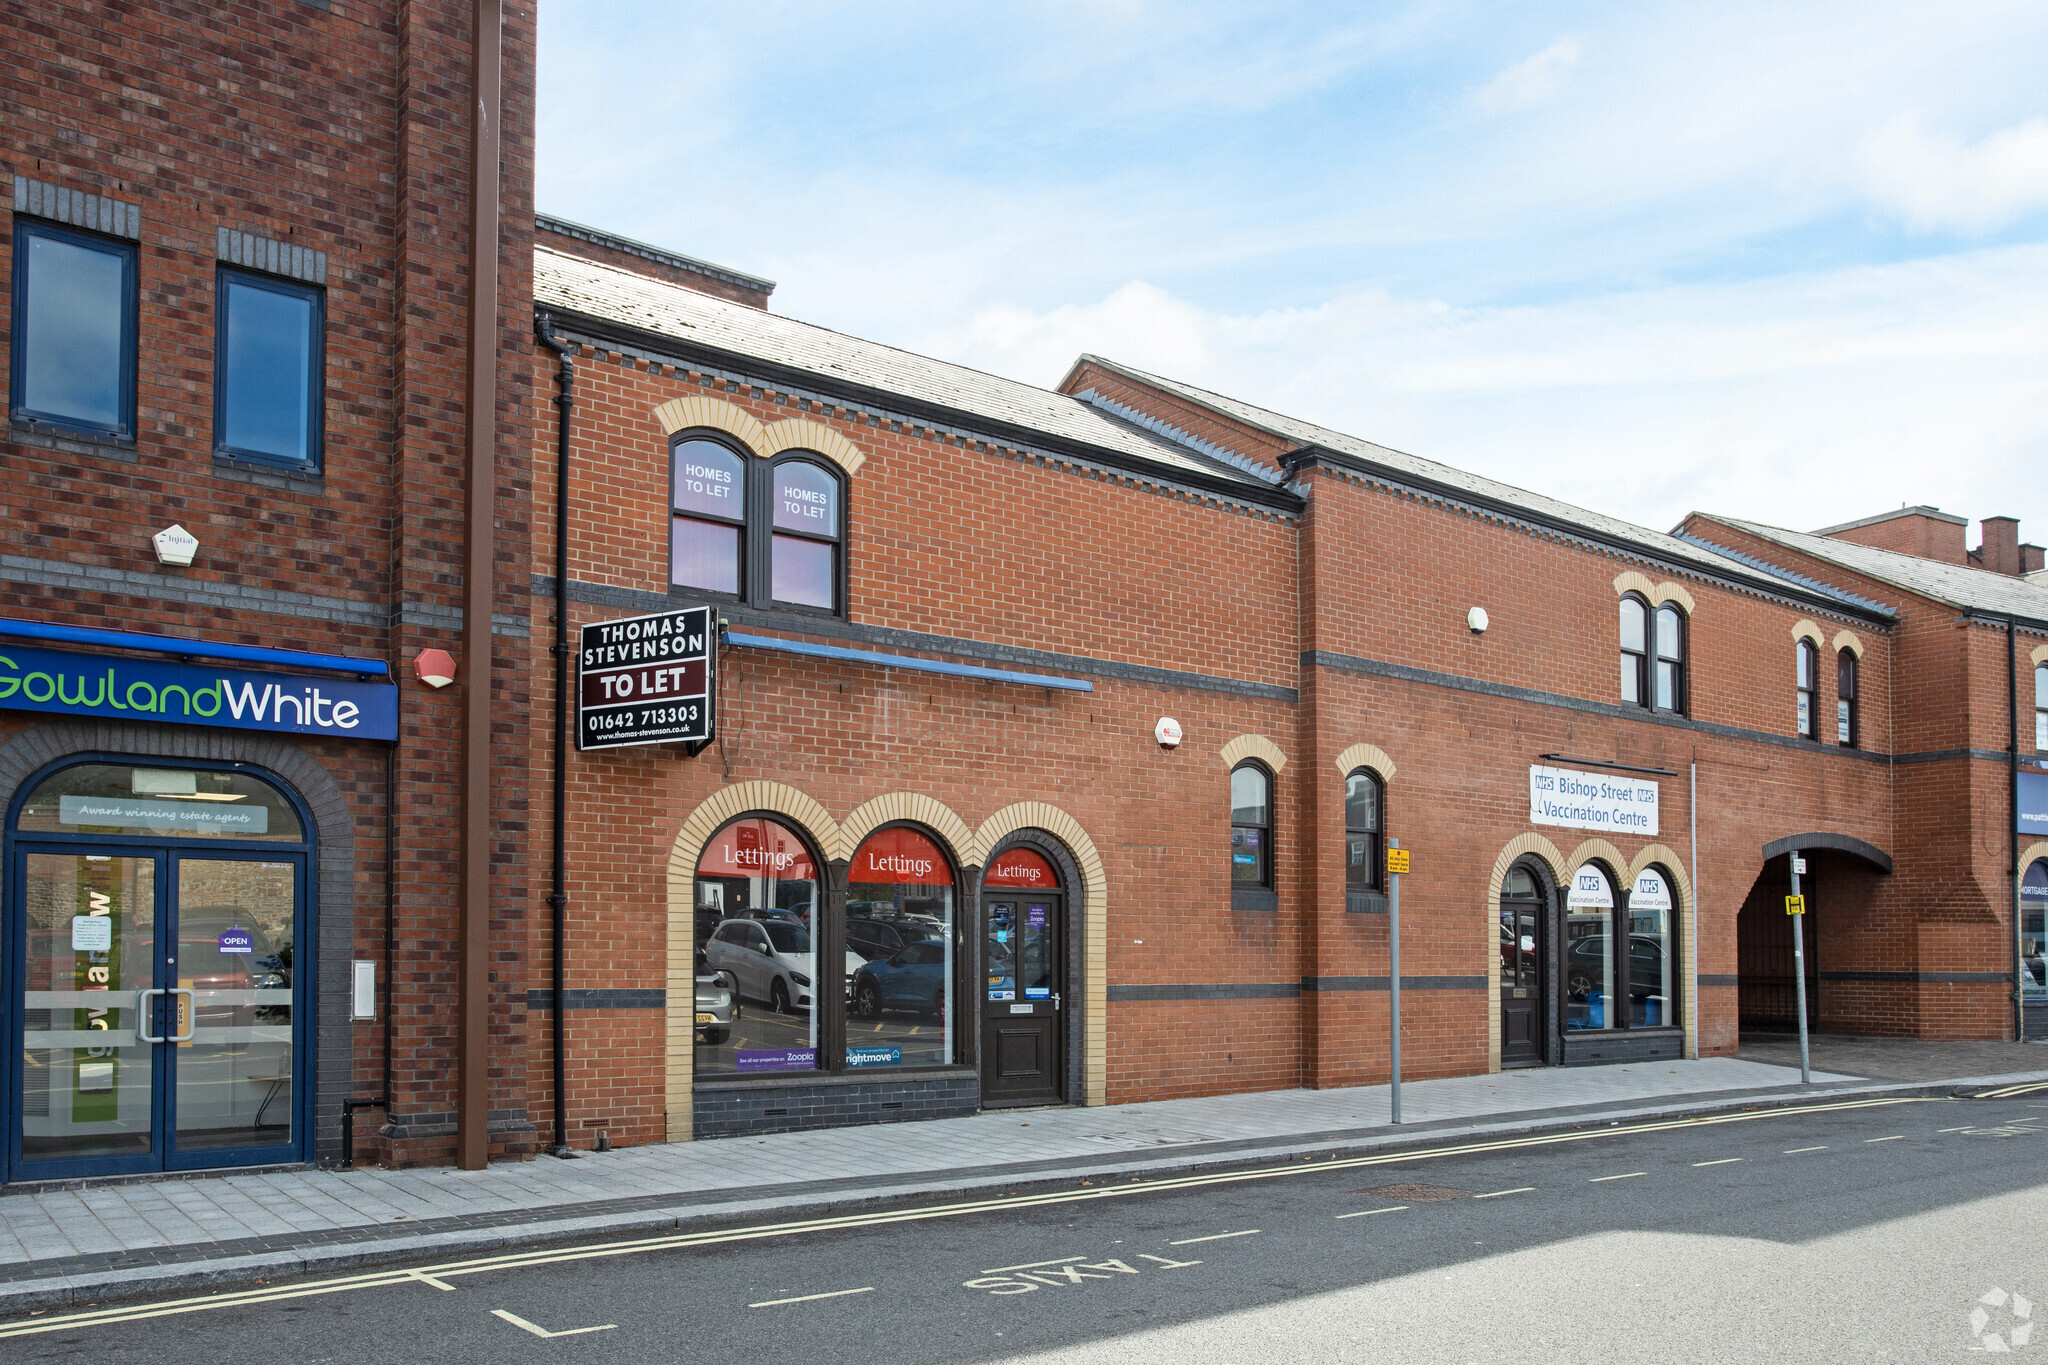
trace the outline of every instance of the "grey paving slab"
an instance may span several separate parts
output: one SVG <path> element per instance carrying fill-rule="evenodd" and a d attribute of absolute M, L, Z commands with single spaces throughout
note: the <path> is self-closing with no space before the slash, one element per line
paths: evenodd
<path fill-rule="evenodd" d="M 504 1216 L 540 1211 L 556 1221 L 624 1196 L 700 1196 L 728 1190 L 751 1198 L 830 1180 L 898 1180 L 914 1176 L 970 1178 L 980 1168 L 1132 1154 L 1145 1159 L 1218 1142 L 1309 1140 L 1319 1133 L 1369 1129 L 1389 1123 L 1389 1091 L 1381 1086 L 1318 1091 L 1290 1090 L 1114 1106 L 989 1112 L 953 1119 L 621 1149 L 568 1162 L 507 1163 L 477 1173 L 444 1169 L 263 1172 L 0 1196 L 0 1265 L 32 1263 L 129 1248 L 174 1246 L 190 1252 L 205 1245 L 302 1234 L 324 1235 L 409 1221 Z M 1747 1058 L 1505 1073 L 1414 1082 L 1403 1087 L 1404 1116 L 1412 1123 L 1489 1119 L 1520 1113 L 1783 1087 L 1797 1081 L 1797 1071 Z"/>

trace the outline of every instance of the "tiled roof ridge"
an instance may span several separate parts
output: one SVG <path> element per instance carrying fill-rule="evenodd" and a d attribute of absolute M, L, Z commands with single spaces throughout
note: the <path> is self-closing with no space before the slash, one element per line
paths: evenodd
<path fill-rule="evenodd" d="M 1078 401 L 1097 407 L 1114 416 L 1207 457 L 1224 463 L 1269 483 L 1283 483 L 1283 476 L 1269 467 L 1218 444 L 1208 441 L 1139 409 L 1110 398 L 1092 387 L 1071 396 Z"/>
<path fill-rule="evenodd" d="M 1676 537 L 1773 577 L 1796 584 L 1806 589 L 1864 609 L 1897 616 L 1897 608 L 1836 587 L 1758 557 L 1711 541 L 1690 532 L 1681 530 L 1671 533 Z"/>
<path fill-rule="evenodd" d="M 640 257 L 659 264 L 716 279 L 769 295 L 777 288 L 776 282 L 557 216 L 536 212 L 536 227 L 540 230 Z M 543 249 L 543 244 L 536 242 L 536 249 Z"/>

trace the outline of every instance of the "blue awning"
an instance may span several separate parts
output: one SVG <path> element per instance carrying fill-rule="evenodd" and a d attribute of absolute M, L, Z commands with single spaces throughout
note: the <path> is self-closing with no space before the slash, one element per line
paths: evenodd
<path fill-rule="evenodd" d="M 0 636 L 154 651 L 192 657 L 270 664 L 299 668 L 313 668 L 387 678 L 390 671 L 386 661 L 230 644 L 161 635 L 0 619 Z"/>
<path fill-rule="evenodd" d="M 1093 692 L 1092 683 L 1082 679 L 1036 674 L 889 654 L 879 652 L 740 633 L 727 630 L 723 639 L 730 645 L 915 671 L 1079 692 Z"/>

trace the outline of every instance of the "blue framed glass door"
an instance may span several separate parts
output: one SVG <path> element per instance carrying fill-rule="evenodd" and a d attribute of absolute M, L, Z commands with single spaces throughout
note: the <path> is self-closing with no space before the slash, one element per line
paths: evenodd
<path fill-rule="evenodd" d="M 9 1092 L 14 1102 L 8 1178 L 35 1179 L 292 1161 L 304 1154 L 303 1039 L 306 991 L 296 952 L 304 933 L 306 857 L 298 852 L 137 847 L 134 843 L 16 842 L 10 877 L 8 1024 L 12 1038 Z"/>

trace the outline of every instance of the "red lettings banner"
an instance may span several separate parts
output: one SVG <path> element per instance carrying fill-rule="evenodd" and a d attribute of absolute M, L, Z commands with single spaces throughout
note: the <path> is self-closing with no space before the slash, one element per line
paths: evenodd
<path fill-rule="evenodd" d="M 853 883 L 910 885 L 944 887 L 952 885 L 949 866 L 934 841 L 911 829 L 898 827 L 880 831 L 869 837 L 856 852 L 847 878 Z"/>
<path fill-rule="evenodd" d="M 744 877 L 768 877 L 790 881 L 816 881 L 816 872 L 811 858 L 801 839 L 785 826 L 770 820 L 756 818 L 741 821 L 726 827 L 705 847 L 698 865 L 698 876 L 731 878 Z"/>
<path fill-rule="evenodd" d="M 1058 886 L 1058 879 L 1048 861 L 1040 855 L 1027 849 L 1017 848 L 1002 853 L 989 866 L 985 879 L 986 885 L 1044 890 L 1055 890 Z"/>

